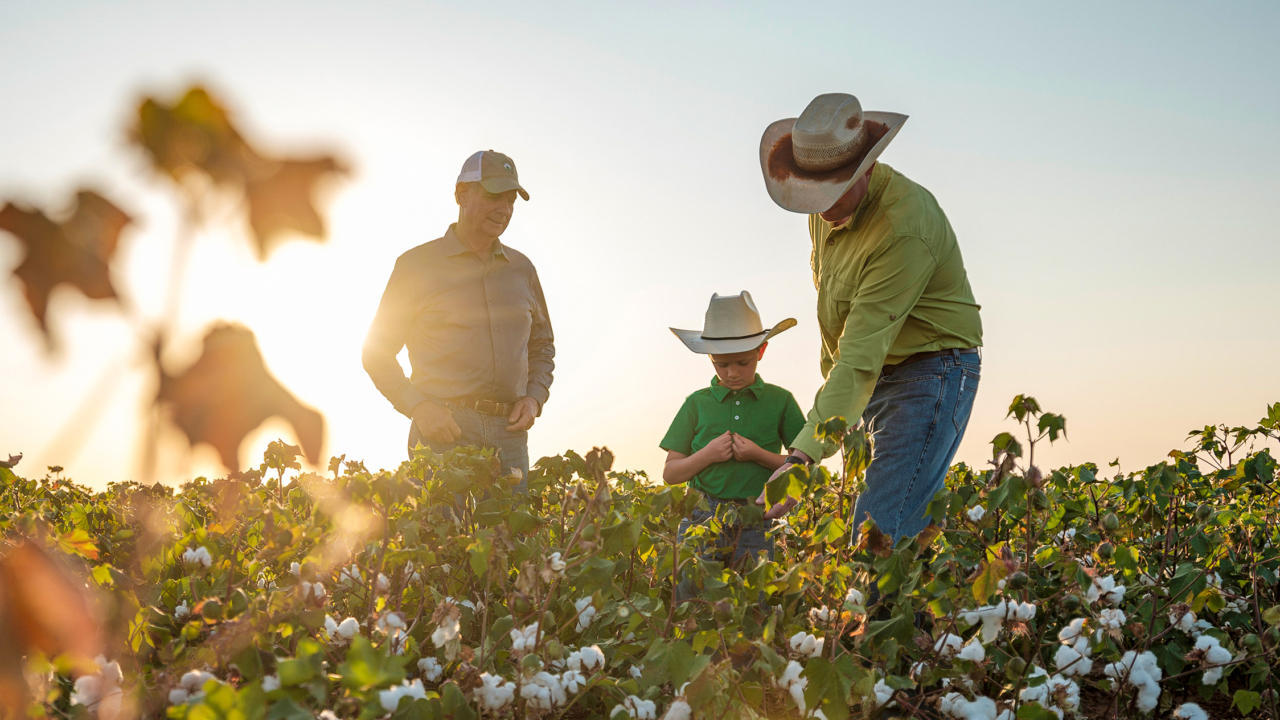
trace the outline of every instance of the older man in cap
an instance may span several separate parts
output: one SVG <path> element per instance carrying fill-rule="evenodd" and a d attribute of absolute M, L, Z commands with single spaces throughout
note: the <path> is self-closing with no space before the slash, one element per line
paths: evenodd
<path fill-rule="evenodd" d="M 412 420 L 408 440 L 410 452 L 421 442 L 438 453 L 463 444 L 495 448 L 504 467 L 528 477 L 527 433 L 548 398 L 554 364 L 553 336 L 545 301 L 535 268 L 527 257 L 499 241 L 511 220 L 517 195 L 527 201 L 530 196 L 520 184 L 513 160 L 491 150 L 474 153 L 464 164 L 453 193 L 459 208 L 458 220 L 441 237 L 407 251 L 398 258 L 364 345 L 363 364 L 376 386 L 398 411 Z M 396 356 L 406 344 L 413 378 L 406 378 Z"/>
<path fill-rule="evenodd" d="M 874 458 L 866 473 L 867 488 L 856 500 L 855 517 L 858 524 L 869 518 L 891 537 L 913 536 L 928 526 L 928 504 L 943 482 L 967 426 L 980 375 L 981 321 L 953 229 L 932 193 L 877 159 L 905 123 L 905 114 L 863 111 L 857 97 L 830 93 L 816 97 L 797 119 L 780 120 L 765 129 L 759 157 L 769 195 L 783 209 L 808 215 L 822 345 L 821 366 L 825 381 L 816 397 L 805 427 L 792 443 L 787 463 L 809 463 L 831 456 L 837 448 L 814 437 L 816 424 L 835 416 L 861 421 L 874 439 Z M 796 503 L 791 500 L 768 509 L 767 517 L 783 516 Z"/>

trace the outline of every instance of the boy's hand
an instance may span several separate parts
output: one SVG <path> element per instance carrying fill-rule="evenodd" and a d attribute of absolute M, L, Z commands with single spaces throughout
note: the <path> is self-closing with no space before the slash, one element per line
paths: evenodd
<path fill-rule="evenodd" d="M 734 434 L 732 437 L 732 453 L 735 460 L 746 462 L 756 462 L 763 450 L 751 440 L 740 434 Z"/>
<path fill-rule="evenodd" d="M 705 455 L 703 456 L 713 463 L 724 462 L 734 458 L 733 441 L 733 435 L 728 431 L 713 440 L 698 452 Z"/>

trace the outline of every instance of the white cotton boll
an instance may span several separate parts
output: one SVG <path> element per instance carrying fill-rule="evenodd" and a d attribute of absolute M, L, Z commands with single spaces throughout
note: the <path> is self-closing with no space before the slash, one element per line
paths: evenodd
<path fill-rule="evenodd" d="M 808 612 L 808 617 L 811 623 L 815 625 L 820 625 L 825 624 L 830 621 L 834 614 L 830 611 L 828 607 L 824 605 L 819 608 L 811 608 Z"/>
<path fill-rule="evenodd" d="M 1006 709 L 1003 710 L 997 715 L 996 720 L 1016 720 L 1012 710 Z"/>
<path fill-rule="evenodd" d="M 566 570 L 567 564 L 563 560 L 560 552 L 553 552 L 549 558 L 548 563 L 552 571 L 558 574 L 562 574 Z"/>
<path fill-rule="evenodd" d="M 174 612 L 175 619 L 181 621 L 191 616 L 191 611 L 184 599 L 182 603 L 175 607 Z"/>
<path fill-rule="evenodd" d="M 966 699 L 959 692 L 949 692 L 939 699 L 939 708 L 942 713 L 948 715 L 954 714 L 955 706 L 957 701 Z"/>
<path fill-rule="evenodd" d="M 642 665 L 633 665 L 629 668 L 628 672 L 631 677 L 638 680 L 642 677 L 644 666 Z"/>
<path fill-rule="evenodd" d="M 1056 669 L 1064 676 L 1087 675 L 1092 671 L 1093 663 L 1089 657 L 1078 651 L 1075 647 L 1064 645 L 1059 647 L 1054 660 Z"/>
<path fill-rule="evenodd" d="M 325 620 L 325 634 L 329 640 L 333 640 L 335 635 L 337 634 L 338 624 L 336 620 L 330 615 L 326 615 Z"/>
<path fill-rule="evenodd" d="M 290 567 L 289 572 L 296 577 L 301 577 L 301 567 L 299 563 L 295 561 L 291 563 Z"/>
<path fill-rule="evenodd" d="M 279 678 L 275 675 L 269 675 L 262 678 L 262 688 L 263 692 L 269 693 L 274 691 L 280 689 L 281 685 Z"/>
<path fill-rule="evenodd" d="M 581 632 L 588 628 L 597 612 L 592 604 L 592 598 L 589 596 L 580 599 L 574 603 L 577 613 L 577 631 Z"/>
<path fill-rule="evenodd" d="M 893 689 L 888 686 L 883 679 L 878 680 L 873 689 L 877 709 L 888 703 L 894 693 Z"/>
<path fill-rule="evenodd" d="M 944 633 L 934 644 L 934 651 L 944 658 L 950 658 L 960 651 L 963 646 L 963 638 L 954 634 Z"/>
<path fill-rule="evenodd" d="M 401 613 L 395 612 L 389 612 L 378 618 L 375 624 L 377 630 L 385 634 L 390 634 L 398 630 L 405 630 L 407 626 Z"/>
<path fill-rule="evenodd" d="M 576 670 L 567 670 L 560 676 L 560 682 L 567 693 L 578 693 L 587 683 L 585 676 L 580 672 Z"/>
<path fill-rule="evenodd" d="M 322 583 L 318 581 L 313 583 L 304 581 L 299 585 L 299 589 L 304 601 L 313 600 L 321 602 L 327 593 Z"/>
<path fill-rule="evenodd" d="M 1185 633 L 1190 634 L 1196 629 L 1196 616 L 1192 611 L 1188 610 L 1180 616 L 1175 612 L 1171 612 L 1169 616 L 1170 624 Z"/>
<path fill-rule="evenodd" d="M 981 521 L 985 515 L 986 511 L 982 505 L 975 505 L 967 510 L 966 515 L 970 521 L 976 523 Z"/>
<path fill-rule="evenodd" d="M 180 685 L 194 695 L 198 693 L 202 693 L 204 685 L 210 680 L 217 680 L 213 674 L 203 671 L 192 670 L 184 674 L 180 680 Z"/>
<path fill-rule="evenodd" d="M 852 587 L 850 587 L 847 592 L 844 601 L 845 606 L 856 605 L 860 606 L 864 604 L 865 599 L 863 593 Z"/>
<path fill-rule="evenodd" d="M 614 707 L 610 715 L 610 717 L 623 713 L 627 716 L 636 720 L 656 720 L 656 704 L 652 701 L 645 700 L 633 695 L 629 695 L 622 704 Z"/>
<path fill-rule="evenodd" d="M 1182 720 L 1209 720 L 1208 714 L 1198 704 L 1192 703 L 1184 703 L 1174 711 L 1173 717 Z"/>
<path fill-rule="evenodd" d="M 1104 628 L 1115 629 L 1122 627 L 1126 619 L 1124 612 L 1117 608 L 1108 608 L 1103 610 L 1099 614 L 1099 621 Z"/>
<path fill-rule="evenodd" d="M 669 707 L 667 711 L 663 716 L 663 720 L 690 720 L 692 716 L 691 706 L 685 700 L 677 698 Z"/>
<path fill-rule="evenodd" d="M 563 706 L 567 700 L 567 695 L 558 677 L 544 671 L 540 671 L 529 678 L 527 682 L 521 686 L 521 697 L 527 700 L 535 709 L 548 710 Z"/>
<path fill-rule="evenodd" d="M 1085 618 L 1075 618 L 1068 625 L 1064 627 L 1059 631 L 1058 638 L 1060 642 L 1067 644 L 1073 643 L 1084 634 L 1084 627 L 1086 620 Z"/>
<path fill-rule="evenodd" d="M 825 638 L 818 638 L 813 635 L 800 631 L 789 639 L 789 646 L 794 653 L 811 658 L 820 656 L 824 646 Z"/>
<path fill-rule="evenodd" d="M 186 703 L 189 695 L 188 691 L 183 688 L 174 688 L 168 692 L 168 700 L 170 705 L 180 705 Z"/>
<path fill-rule="evenodd" d="M 1025 602 L 1018 605 L 1016 613 L 1017 619 L 1025 622 L 1029 622 L 1035 618 L 1037 611 L 1037 606 L 1033 603 L 1029 602 Z"/>
<path fill-rule="evenodd" d="M 797 662 L 793 660 L 788 663 L 781 677 L 775 680 L 775 684 L 780 688 L 788 691 L 799 709 L 802 715 L 806 712 L 806 708 L 804 696 L 804 690 L 807 686 L 808 678 L 799 677 L 804 670 Z"/>
<path fill-rule="evenodd" d="M 495 712 L 499 711 L 512 702 L 515 692 L 515 685 L 498 676 L 494 676 L 484 672 L 480 677 L 481 684 L 473 692 L 473 699 L 481 705 L 483 709 Z"/>
<path fill-rule="evenodd" d="M 975 662 L 982 662 L 985 658 L 985 649 L 975 636 L 957 655 L 957 659 Z"/>
<path fill-rule="evenodd" d="M 197 548 L 189 548 L 182 554 L 182 560 L 184 564 L 192 567 L 199 566 L 206 568 L 210 567 L 212 563 L 211 555 L 206 547 L 202 546 Z"/>
<path fill-rule="evenodd" d="M 380 593 L 386 592 L 389 590 L 390 584 L 389 580 L 383 573 L 378 573 L 376 580 L 376 591 Z"/>
<path fill-rule="evenodd" d="M 325 709 L 320 712 L 318 716 L 318 720 L 340 720 L 337 716 L 333 711 L 329 709 Z"/>
<path fill-rule="evenodd" d="M 1064 544 L 1073 540 L 1076 534 L 1076 530 L 1073 528 L 1068 528 L 1058 533 L 1055 537 L 1060 544 Z"/>
<path fill-rule="evenodd" d="M 354 617 L 348 617 L 338 624 L 336 629 L 337 635 L 345 640 L 349 640 L 358 634 L 360 625 Z"/>
<path fill-rule="evenodd" d="M 1123 601 L 1126 589 L 1125 585 L 1116 585 L 1113 575 L 1102 578 L 1095 578 L 1093 585 L 1087 595 L 1087 600 L 1091 603 L 1101 600 L 1106 603 L 1117 605 Z"/>
<path fill-rule="evenodd" d="M 442 647 L 460 636 L 460 621 L 455 612 L 451 613 L 442 619 L 437 627 L 433 632 L 431 638 L 433 644 L 437 647 Z M 513 630 L 514 633 L 518 632 Z"/>
<path fill-rule="evenodd" d="M 1007 583 L 1006 579 L 1003 578 L 997 581 L 997 588 L 1001 591 L 1005 590 Z"/>
<path fill-rule="evenodd" d="M 1021 690 L 1019 697 L 1022 702 L 1037 702 L 1047 707 L 1048 703 L 1049 688 L 1047 683 L 1032 687 L 1028 686 Z M 1048 675 L 1044 668 L 1035 665 L 1027 680 L 1038 677 Z M 1056 675 L 1053 677 L 1061 677 L 1061 675 Z"/>
<path fill-rule="evenodd" d="M 97 704 L 102 698 L 105 684 L 101 675 L 94 674 L 82 676 L 76 679 L 71 699 L 72 705 L 80 705 L 91 707 Z"/>
<path fill-rule="evenodd" d="M 568 665 L 572 669 L 577 669 L 584 673 L 590 673 L 596 670 L 603 668 L 604 656 L 599 646 L 594 645 L 582 647 L 570 654 Z"/>
<path fill-rule="evenodd" d="M 1202 684 L 1207 685 L 1214 685 L 1220 680 L 1225 669 L 1222 664 L 1232 662 L 1233 656 L 1229 650 L 1221 646 L 1217 638 L 1210 635 L 1205 634 L 1196 639 L 1195 649 L 1204 651 L 1202 666 L 1206 667 L 1203 673 Z"/>
<path fill-rule="evenodd" d="M 350 566 L 345 568 L 341 568 L 339 572 L 339 582 L 346 584 L 363 584 L 363 575 L 358 566 L 354 563 Z"/>
<path fill-rule="evenodd" d="M 417 666 L 423 678 L 430 682 L 435 683 L 439 681 L 443 674 L 443 667 L 437 658 L 430 656 L 419 660 Z"/>
<path fill-rule="evenodd" d="M 384 710 L 390 713 L 396 710 L 401 699 L 405 697 L 420 699 L 426 699 L 426 691 L 420 679 L 416 679 L 411 682 L 407 682 L 379 692 L 379 700 Z"/>
<path fill-rule="evenodd" d="M 1117 680 L 1128 676 L 1127 684 L 1137 689 L 1137 706 L 1144 712 L 1149 712 L 1156 707 L 1161 690 L 1159 682 L 1163 674 L 1153 653 L 1147 651 L 1138 656 L 1134 651 L 1127 651 L 1119 662 L 1107 664 L 1104 668 L 1104 674 Z"/>

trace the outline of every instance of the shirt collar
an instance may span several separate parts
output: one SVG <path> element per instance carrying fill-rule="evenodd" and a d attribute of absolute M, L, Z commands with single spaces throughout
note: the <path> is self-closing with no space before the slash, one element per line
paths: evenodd
<path fill-rule="evenodd" d="M 470 252 L 469 248 L 462 244 L 456 233 L 456 223 L 452 223 L 444 235 L 445 257 L 451 257 L 465 253 Z M 505 253 L 505 249 L 500 240 L 501 239 L 495 239 L 491 247 L 492 253 L 495 257 L 500 256 L 504 259 L 508 259 Z"/>
<path fill-rule="evenodd" d="M 879 198 L 888 182 L 891 168 L 878 161 L 873 169 L 867 192 L 863 197 L 853 213 L 841 225 L 832 225 L 830 231 L 833 235 L 836 232 L 854 228 L 872 205 L 878 204 Z"/>
<path fill-rule="evenodd" d="M 719 402 L 723 402 L 733 391 L 721 384 L 718 376 L 713 376 L 711 381 L 710 388 L 713 397 Z M 750 385 L 742 389 L 740 392 L 750 392 L 754 398 L 758 400 L 764 385 L 762 377 L 757 372 L 754 382 Z"/>

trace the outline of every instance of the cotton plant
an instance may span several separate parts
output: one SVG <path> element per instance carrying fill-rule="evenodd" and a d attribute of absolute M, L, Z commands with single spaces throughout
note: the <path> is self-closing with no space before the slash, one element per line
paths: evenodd
<path fill-rule="evenodd" d="M 1120 661 L 1107 664 L 1104 668 L 1104 673 L 1118 682 L 1122 681 L 1137 690 L 1137 707 L 1143 712 L 1150 712 L 1157 706 L 1161 690 L 1160 682 L 1163 673 L 1154 654 L 1148 651 L 1139 655 L 1133 650 L 1126 652 Z"/>
<path fill-rule="evenodd" d="M 182 553 L 182 562 L 184 566 L 192 568 L 209 568 L 212 563 L 212 558 L 208 549 L 203 546 L 189 548 Z"/>
<path fill-rule="evenodd" d="M 1103 578 L 1094 578 L 1093 583 L 1086 593 L 1086 601 L 1091 604 L 1100 602 L 1116 606 L 1122 602 L 1126 591 L 1126 585 L 1116 585 L 1113 575 Z"/>
<path fill-rule="evenodd" d="M 388 713 L 395 712 L 402 698 L 408 697 L 416 699 L 426 699 L 426 691 L 420 679 L 414 679 L 378 692 L 379 702 L 383 709 Z"/>
<path fill-rule="evenodd" d="M 121 687 L 123 676 L 118 662 L 108 660 L 100 654 L 94 661 L 98 672 L 84 675 L 76 679 L 70 700 L 72 705 L 81 705 L 93 712 L 102 720 L 112 720 L 120 714 L 123 693 Z"/>
<path fill-rule="evenodd" d="M 537 710 L 549 710 L 562 707 L 567 703 L 567 694 L 559 677 L 545 671 L 540 671 L 527 678 L 520 686 L 520 695 L 530 706 Z"/>
<path fill-rule="evenodd" d="M 1058 638 L 1061 644 L 1055 655 L 1054 661 L 1056 669 L 1065 677 L 1088 675 L 1093 669 L 1092 648 L 1086 629 L 1086 618 L 1076 618 L 1059 631 Z"/>
<path fill-rule="evenodd" d="M 420 659 L 417 663 L 417 666 L 421 675 L 427 682 L 436 683 L 442 678 L 444 669 L 438 659 L 433 656 L 429 656 Z"/>
<path fill-rule="evenodd" d="M 1201 682 L 1205 685 L 1216 685 L 1221 678 L 1225 668 L 1225 664 L 1232 661 L 1233 656 L 1230 650 L 1221 646 L 1219 640 L 1212 635 L 1202 634 L 1196 640 L 1193 651 L 1187 655 L 1188 660 L 1200 663 L 1204 670 Z"/>
<path fill-rule="evenodd" d="M 597 612 L 592 603 L 592 598 L 588 596 L 575 601 L 574 605 L 577 612 L 577 631 L 582 632 L 587 629 L 590 625 Z"/>
<path fill-rule="evenodd" d="M 1061 720 L 1068 714 L 1074 715 L 1080 705 L 1080 689 L 1076 682 L 1060 674 L 1049 676 L 1044 668 L 1035 665 L 1028 678 L 1047 677 L 1046 682 L 1037 686 L 1024 688 L 1019 695 L 1022 702 L 1036 702 L 1046 709 L 1052 712 Z"/>

